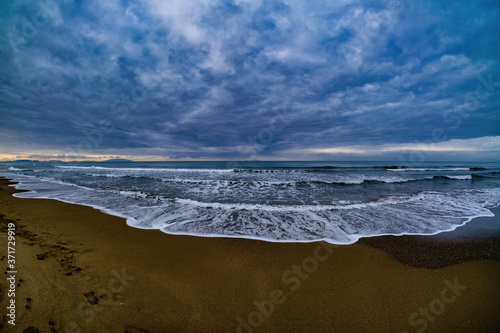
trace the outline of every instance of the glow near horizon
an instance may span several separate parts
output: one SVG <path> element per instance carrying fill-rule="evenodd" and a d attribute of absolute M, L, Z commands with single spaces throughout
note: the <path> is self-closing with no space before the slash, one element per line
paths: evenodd
<path fill-rule="evenodd" d="M 0 68 L 0 160 L 38 156 L 42 159 L 97 160 L 112 157 L 147 160 L 297 160 L 366 158 L 392 161 L 409 152 L 426 152 L 426 159 L 499 160 L 498 139 L 500 132 L 500 27 L 499 23 L 500 3 L 483 0 L 453 3 L 448 1 L 410 2 L 345 0 L 341 1 L 279 1 L 153 0 L 133 3 L 120 1 L 52 1 L 49 9 L 43 1 L 27 0 L 22 2 L 0 1 L 0 11 L 7 14 L 0 18 L 2 62 Z M 34 28 L 30 35 L 25 30 L 30 21 Z"/>
<path fill-rule="evenodd" d="M 313 148 L 289 151 L 285 151 L 283 155 L 274 159 L 266 159 L 256 155 L 256 160 L 274 160 L 279 161 L 304 160 L 296 156 L 330 156 L 334 158 L 336 154 L 359 155 L 357 156 L 372 155 L 375 153 L 394 152 L 404 153 L 419 152 L 427 153 L 430 152 L 487 152 L 496 151 L 500 153 L 500 136 L 465 140 L 461 139 L 457 139 L 436 143 L 418 143 L 408 144 L 354 147 Z M 201 161 L 205 160 L 224 161 L 226 159 L 170 159 L 166 157 L 156 156 L 106 155 L 82 156 L 68 156 L 61 154 L 31 154 L 27 153 L 22 155 L 0 155 L 0 161 L 9 161 L 21 159 L 76 161 L 86 160 L 93 161 L 100 161 L 110 159 L 129 159 L 133 161 Z"/>

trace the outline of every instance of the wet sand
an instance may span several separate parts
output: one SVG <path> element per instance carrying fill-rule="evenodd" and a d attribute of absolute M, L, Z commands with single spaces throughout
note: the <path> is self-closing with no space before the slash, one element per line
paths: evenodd
<path fill-rule="evenodd" d="M 16 308 L 15 328 L 8 323 L 9 317 L 3 316 L 0 323 L 4 332 L 22 332 L 30 327 L 32 332 L 234 332 L 497 332 L 500 326 L 500 283 L 499 238 L 487 231 L 487 237 L 470 237 L 460 240 L 458 228 L 456 235 L 447 241 L 437 237 L 395 236 L 373 237 L 351 245 L 335 246 L 322 242 L 297 244 L 273 243 L 251 240 L 167 235 L 157 230 L 142 230 L 128 227 L 123 219 L 107 215 L 92 208 L 43 199 L 22 199 L 11 197 L 17 191 L 4 180 L 0 180 L 1 270 L 7 271 L 7 229 L 9 223 L 15 224 Z M 10 301 L 7 274 L 1 281 L 0 305 L 5 310 Z M 467 227 L 472 228 L 474 220 Z"/>
<path fill-rule="evenodd" d="M 401 262 L 414 267 L 431 268 L 439 268 L 457 264 L 472 260 L 487 260 L 500 261 L 500 208 L 495 208 L 491 211 L 495 212 L 495 217 L 485 217 L 477 218 L 458 228 L 450 232 L 445 232 L 431 236 L 372 237 L 360 240 L 360 243 L 367 244 L 390 253 L 395 258 Z M 386 238 L 391 238 L 390 242 Z"/>

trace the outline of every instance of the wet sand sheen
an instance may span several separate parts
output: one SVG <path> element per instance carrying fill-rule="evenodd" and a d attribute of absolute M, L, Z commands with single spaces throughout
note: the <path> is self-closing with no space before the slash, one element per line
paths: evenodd
<path fill-rule="evenodd" d="M 123 219 L 104 214 L 92 208 L 43 199 L 22 199 L 11 197 L 17 191 L 2 180 L 0 184 L 0 208 L 3 241 L 5 237 L 5 224 L 12 220 L 17 225 L 16 259 L 18 285 L 16 299 L 16 332 L 32 327 L 48 333 L 52 327 L 62 332 L 249 332 L 416 332 L 425 328 L 425 332 L 496 332 L 498 328 L 500 263 L 498 259 L 498 239 L 470 247 L 451 249 L 477 255 L 459 256 L 462 263 L 448 260 L 429 270 L 445 248 L 436 248 L 431 237 L 422 243 L 422 237 L 379 237 L 345 246 L 329 246 L 324 243 L 294 244 L 261 242 L 252 240 L 168 235 L 156 230 L 141 230 L 128 227 Z M 424 265 L 409 266 L 410 261 L 392 257 L 398 250 L 410 259 L 416 250 Z M 4 278 L 0 283 L 2 289 L 1 306 L 7 305 L 6 282 Z M 491 246 L 491 260 L 480 260 L 486 252 L 485 246 Z M 2 246 L 1 255 L 6 255 L 6 248 Z"/>

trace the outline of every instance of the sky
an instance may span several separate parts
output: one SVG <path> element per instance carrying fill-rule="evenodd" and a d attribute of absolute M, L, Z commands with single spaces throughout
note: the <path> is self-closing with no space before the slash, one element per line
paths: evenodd
<path fill-rule="evenodd" d="M 94 160 L 125 158 L 138 160 L 367 160 L 424 161 L 438 160 L 500 161 L 500 2 L 492 0 L 450 1 L 399 1 L 317 0 L 299 1 L 231 0 L 149 0 L 139 1 L 15 0 L 0 2 L 0 160 L 31 159 Z"/>

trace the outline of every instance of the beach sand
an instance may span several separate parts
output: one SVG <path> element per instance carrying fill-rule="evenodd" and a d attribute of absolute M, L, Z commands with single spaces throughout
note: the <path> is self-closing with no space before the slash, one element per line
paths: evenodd
<path fill-rule="evenodd" d="M 351 245 L 335 246 L 323 242 L 307 243 L 274 243 L 251 240 L 168 235 L 157 230 L 142 230 L 129 227 L 122 218 L 107 215 L 92 208 L 44 199 L 22 199 L 11 196 L 17 191 L 4 180 L 0 180 L 1 266 L 7 272 L 7 225 L 14 222 L 16 228 L 15 259 L 16 272 L 15 326 L 10 325 L 5 313 L 1 319 L 2 331 L 11 332 L 53 332 L 358 332 L 498 332 L 500 327 L 500 255 L 498 234 L 488 232 L 480 237 L 462 238 L 458 237 L 385 236 L 366 239 Z M 1 281 L 0 306 L 5 310 L 11 299 L 8 295 L 8 273 Z M 499 224 L 498 217 L 482 220 L 481 226 Z M 466 227 L 473 229 L 474 220 Z"/>

